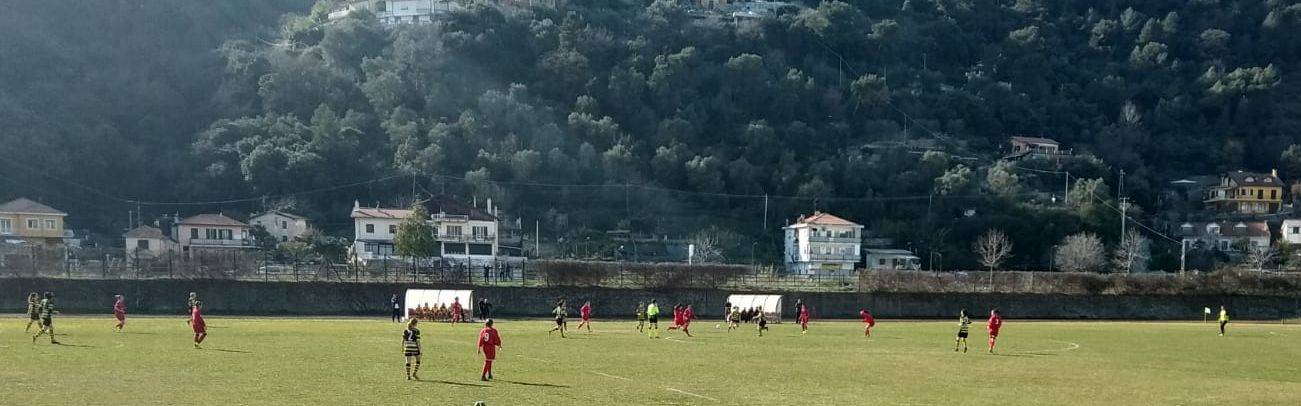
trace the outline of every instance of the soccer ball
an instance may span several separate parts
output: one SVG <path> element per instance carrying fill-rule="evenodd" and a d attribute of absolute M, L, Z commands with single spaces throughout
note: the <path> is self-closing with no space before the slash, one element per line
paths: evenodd
<path fill-rule="evenodd" d="M 716 324 L 715 327 L 716 329 L 720 329 L 721 328 L 721 324 Z"/>

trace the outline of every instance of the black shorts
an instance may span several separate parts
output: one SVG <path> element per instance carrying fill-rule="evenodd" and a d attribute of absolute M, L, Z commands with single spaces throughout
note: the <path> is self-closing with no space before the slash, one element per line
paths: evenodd
<path fill-rule="evenodd" d="M 565 323 L 565 319 L 562 317 L 556 317 L 555 320 L 556 325 L 562 325 Z"/>
<path fill-rule="evenodd" d="M 958 332 L 957 335 L 958 338 L 968 338 L 968 332 Z"/>
<path fill-rule="evenodd" d="M 42 318 L 40 321 L 41 325 L 47 327 L 52 326 L 52 319 L 50 318 Z"/>
<path fill-rule="evenodd" d="M 653 323 L 657 324 L 658 322 L 658 316 L 650 316 L 648 319 L 649 323 Z"/>
<path fill-rule="evenodd" d="M 767 321 L 759 321 L 757 325 L 761 328 L 766 328 L 767 326 Z"/>
<path fill-rule="evenodd" d="M 39 320 L 39 315 L 37 314 L 29 314 L 29 319 L 33 321 L 35 321 Z"/>

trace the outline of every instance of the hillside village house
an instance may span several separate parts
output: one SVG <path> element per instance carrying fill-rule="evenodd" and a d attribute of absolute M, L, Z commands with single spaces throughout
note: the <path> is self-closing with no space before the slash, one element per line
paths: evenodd
<path fill-rule="evenodd" d="M 1010 138 L 1009 141 L 1011 148 L 1010 158 L 1016 158 L 1029 157 L 1033 158 L 1058 156 L 1067 154 L 1060 149 L 1060 145 L 1057 141 L 1050 139 L 1038 137 L 1029 137 L 1015 136 Z"/>
<path fill-rule="evenodd" d="M 789 273 L 801 275 L 832 274 L 838 272 L 851 272 L 861 257 L 862 230 L 863 226 L 827 213 L 817 212 L 809 216 L 802 217 L 794 223 L 785 227 L 785 262 Z"/>
<path fill-rule="evenodd" d="M 499 253 L 498 226 L 496 211 L 489 199 L 484 209 L 458 203 L 448 199 L 437 199 L 426 203 L 430 216 L 430 222 L 437 244 L 436 255 L 446 260 L 468 264 L 493 263 Z M 394 242 L 399 224 L 413 211 L 406 209 L 378 208 L 365 208 L 355 202 L 351 216 L 354 220 L 354 244 L 350 251 L 354 261 L 364 264 L 374 260 L 390 259 L 396 257 Z"/>
<path fill-rule="evenodd" d="M 1287 219 L 1282 222 L 1281 229 L 1282 239 L 1290 244 L 1301 244 L 1301 219 Z"/>
<path fill-rule="evenodd" d="M 1183 243 L 1189 247 L 1224 252 L 1239 252 L 1248 246 L 1257 247 L 1268 247 L 1271 242 L 1271 233 L 1267 224 L 1261 221 L 1249 222 L 1237 222 L 1224 221 L 1220 222 L 1195 222 L 1185 223 L 1180 226 L 1179 230 Z"/>
<path fill-rule="evenodd" d="M 920 258 L 910 251 L 901 249 L 864 249 L 865 269 L 878 270 L 921 270 L 921 265 Z"/>
<path fill-rule="evenodd" d="M 129 259 L 146 258 L 154 258 L 166 254 L 175 252 L 179 249 L 176 241 L 165 235 L 161 229 L 152 226 L 142 225 L 131 230 L 124 234 L 126 255 Z"/>
<path fill-rule="evenodd" d="M 255 244 L 250 237 L 250 226 L 244 223 L 221 214 L 200 214 L 177 221 L 173 227 L 177 243 L 183 253 L 189 253 L 197 251 L 239 249 L 255 248 Z"/>
<path fill-rule="evenodd" d="M 0 242 L 12 244 L 30 244 L 44 246 L 53 246 L 63 244 L 65 236 L 65 221 L 66 213 L 35 201 L 25 198 L 19 198 L 0 205 Z"/>
<path fill-rule="evenodd" d="M 309 219 L 302 216 L 286 212 L 273 210 L 253 216 L 249 221 L 250 227 L 262 226 L 277 242 L 285 242 L 302 238 L 310 233 L 314 231 Z"/>
<path fill-rule="evenodd" d="M 1276 169 L 1267 174 L 1239 171 L 1226 173 L 1221 176 L 1219 184 L 1208 188 L 1204 202 L 1208 208 L 1217 211 L 1245 214 L 1263 214 L 1276 213 L 1280 208 L 1283 197 L 1283 182 L 1278 178 Z"/>

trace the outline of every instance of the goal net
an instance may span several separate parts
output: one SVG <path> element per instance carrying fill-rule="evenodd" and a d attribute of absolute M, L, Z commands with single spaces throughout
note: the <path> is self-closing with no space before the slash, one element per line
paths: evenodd
<path fill-rule="evenodd" d="M 409 318 L 414 308 L 428 306 L 430 309 L 445 306 L 450 309 L 454 300 L 458 300 L 467 319 L 473 317 L 474 313 L 473 310 L 474 302 L 472 296 L 472 290 L 447 290 L 425 289 L 407 289 L 405 296 L 404 314 Z"/>
<path fill-rule="evenodd" d="M 740 308 L 743 311 L 748 309 L 757 308 L 761 310 L 770 321 L 775 323 L 781 321 L 782 301 L 782 295 L 756 295 L 738 294 L 738 295 L 728 295 L 728 301 L 734 307 Z"/>

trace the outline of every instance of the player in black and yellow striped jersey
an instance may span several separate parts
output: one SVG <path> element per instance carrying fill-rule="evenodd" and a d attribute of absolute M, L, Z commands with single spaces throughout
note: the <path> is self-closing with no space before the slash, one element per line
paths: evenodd
<path fill-rule="evenodd" d="M 60 344 L 55 338 L 55 333 L 52 324 L 52 316 L 58 313 L 54 306 L 54 294 L 48 291 L 44 293 L 44 299 L 39 303 L 40 331 L 32 337 L 33 344 L 42 335 L 49 333 L 51 344 Z"/>
<path fill-rule="evenodd" d="M 40 302 L 38 293 L 34 292 L 31 292 L 28 297 L 27 302 L 27 313 L 29 317 L 29 322 L 24 332 L 29 332 L 31 326 L 39 320 L 39 310 Z"/>
<path fill-rule="evenodd" d="M 403 333 L 403 352 L 406 362 L 406 368 L 407 380 L 419 380 L 418 373 L 421 361 L 420 331 L 417 327 L 418 320 L 414 318 L 409 318 L 407 324 L 407 326 Z"/>
<path fill-rule="evenodd" d="M 959 323 L 959 328 L 955 342 L 955 347 L 954 351 L 957 352 L 960 346 L 963 353 L 967 353 L 967 340 L 969 333 L 969 327 L 971 322 L 964 309 L 960 310 Z"/>

